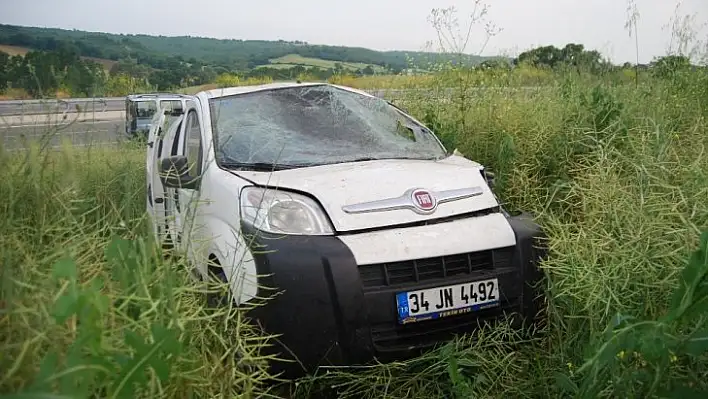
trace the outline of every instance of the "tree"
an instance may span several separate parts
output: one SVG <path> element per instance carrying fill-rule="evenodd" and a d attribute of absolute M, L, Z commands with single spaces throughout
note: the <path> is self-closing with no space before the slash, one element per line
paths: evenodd
<path fill-rule="evenodd" d="M 653 75 L 660 78 L 673 78 L 679 73 L 687 71 L 691 69 L 690 57 L 682 55 L 669 55 L 667 56 L 659 57 L 654 59 L 650 66 Z"/>
<path fill-rule="evenodd" d="M 124 96 L 130 94 L 144 92 L 153 91 L 151 87 L 147 84 L 146 80 L 141 80 L 125 74 L 117 74 L 109 77 L 106 86 L 106 92 L 114 96 Z"/>
<path fill-rule="evenodd" d="M 8 53 L 0 52 L 0 94 L 5 92 L 8 87 L 8 83 L 10 75 L 11 62 L 11 58 Z"/>
<path fill-rule="evenodd" d="M 53 96 L 60 87 L 69 91 L 74 96 L 91 96 L 103 90 L 106 77 L 102 66 L 94 62 L 82 60 L 70 47 L 60 47 L 55 51 L 30 51 L 24 57 L 20 56 L 9 58 L 0 59 L 0 81 L 7 83 L 12 81 L 13 87 L 22 88 L 34 97 Z"/>
<path fill-rule="evenodd" d="M 551 45 L 543 46 L 521 53 L 514 61 L 514 65 L 523 64 L 528 64 L 538 68 L 548 68 L 555 69 L 565 66 L 575 68 L 579 73 L 583 70 L 594 72 L 599 71 L 602 65 L 600 52 L 593 50 L 587 51 L 582 44 L 568 43 L 561 49 Z"/>
<path fill-rule="evenodd" d="M 516 64 L 528 64 L 540 68 L 546 67 L 549 68 L 554 68 L 560 64 L 563 61 L 564 57 L 563 51 L 551 45 L 543 46 L 521 53 L 516 60 Z"/>
<path fill-rule="evenodd" d="M 54 94 L 58 88 L 60 80 L 58 74 L 61 70 L 60 60 L 64 57 L 59 57 L 56 53 L 39 51 L 40 52 L 29 52 L 25 55 L 19 71 L 20 79 L 18 83 L 30 94 L 35 97 L 43 97 L 48 93 Z"/>
<path fill-rule="evenodd" d="M 487 60 L 483 62 L 479 65 L 479 68 L 489 70 L 489 69 L 502 70 L 507 70 L 511 67 L 510 63 L 508 59 L 490 59 L 492 60 Z"/>
<path fill-rule="evenodd" d="M 76 60 L 76 61 L 67 66 L 66 75 L 63 83 L 68 87 L 73 96 L 94 96 L 99 92 L 101 92 L 106 82 L 106 77 L 102 65 L 89 61 Z"/>
<path fill-rule="evenodd" d="M 139 79 L 145 79 L 149 77 L 150 73 L 150 68 L 146 65 L 142 64 L 138 64 L 136 60 L 132 58 L 125 58 L 120 60 L 110 68 L 110 75 L 126 74 L 135 77 Z"/>

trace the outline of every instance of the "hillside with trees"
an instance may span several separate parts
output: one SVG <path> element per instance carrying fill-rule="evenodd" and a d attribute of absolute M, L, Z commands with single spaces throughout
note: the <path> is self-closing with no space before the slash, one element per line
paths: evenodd
<path fill-rule="evenodd" d="M 0 25 L 0 58 L 0 95 L 14 88 L 24 94 L 5 97 L 52 97 L 60 95 L 75 97 L 116 95 L 152 91 L 168 91 L 209 84 L 234 85 L 241 81 L 295 80 L 330 80 L 340 76 L 363 77 L 395 76 L 414 71 L 424 74 L 435 65 L 452 65 L 456 68 L 503 72 L 531 68 L 535 70 L 568 70 L 596 76 L 613 72 L 632 70 L 632 65 L 614 66 L 597 51 L 587 49 L 581 44 L 569 43 L 563 47 L 543 46 L 523 52 L 517 58 L 489 57 L 485 58 L 468 55 L 396 51 L 380 52 L 363 48 L 311 45 L 304 42 L 220 40 L 207 38 L 109 34 L 69 30 Z M 641 66 L 642 70 L 675 70 L 674 66 L 691 68 L 689 61 L 674 56 L 656 60 L 651 65 Z M 3 53 L 2 48 L 12 49 L 14 55 Z M 539 84 L 538 79 L 532 77 L 528 84 Z M 635 74 L 640 66 L 634 66 Z M 670 63 L 671 68 L 663 67 Z"/>
<path fill-rule="evenodd" d="M 0 24 L 0 44 L 26 47 L 35 50 L 54 50 L 61 44 L 74 48 L 81 56 L 92 57 L 118 61 L 130 58 L 153 68 L 162 69 L 169 67 L 170 61 L 176 61 L 199 64 L 241 72 L 269 64 L 270 60 L 293 54 L 305 57 L 345 63 L 357 63 L 378 66 L 395 73 L 410 67 L 412 63 L 422 67 L 431 62 L 441 62 L 451 59 L 448 55 L 424 52 L 390 51 L 383 52 L 357 47 L 315 45 L 299 41 L 278 41 L 219 39 L 184 36 L 169 37 L 161 36 L 117 34 L 50 28 L 29 27 Z M 470 55 L 463 57 L 463 63 L 478 64 L 486 58 Z"/>

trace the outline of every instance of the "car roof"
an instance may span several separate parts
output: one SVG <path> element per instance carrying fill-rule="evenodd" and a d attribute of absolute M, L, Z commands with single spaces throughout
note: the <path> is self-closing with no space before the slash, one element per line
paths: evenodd
<path fill-rule="evenodd" d="M 204 95 L 209 99 L 250 93 L 262 91 L 295 87 L 330 86 L 368 96 L 375 97 L 364 91 L 344 86 L 336 85 L 324 82 L 309 82 L 305 83 L 291 82 L 276 82 L 278 83 L 273 83 L 257 85 L 252 85 L 223 88 L 209 90 L 198 93 Z"/>
<path fill-rule="evenodd" d="M 142 94 L 133 94 L 126 96 L 127 99 L 132 100 L 148 100 L 157 99 L 178 100 L 192 97 L 186 95 L 175 93 L 144 93 Z"/>

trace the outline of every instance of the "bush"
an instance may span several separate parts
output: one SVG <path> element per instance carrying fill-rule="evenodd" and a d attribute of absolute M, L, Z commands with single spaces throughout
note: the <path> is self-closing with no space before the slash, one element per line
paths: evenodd
<path fill-rule="evenodd" d="M 543 264 L 547 322 L 531 338 L 500 323 L 449 343 L 412 360 L 362 368 L 326 369 L 322 376 L 299 380 L 293 396 L 310 397 L 326 388 L 338 391 L 338 397 L 643 397 L 692 393 L 703 394 L 708 390 L 706 347 L 706 254 L 708 219 L 708 177 L 706 72 L 699 70 L 641 79 L 638 87 L 574 74 L 554 75 L 548 86 L 528 88 L 511 78 L 483 89 L 450 85 L 451 79 L 474 83 L 479 75 L 436 75 L 416 86 L 436 94 L 421 96 L 420 91 L 396 101 L 437 132 L 445 143 L 496 171 L 498 194 L 507 207 L 534 212 L 548 235 L 549 257 Z M 123 149 L 2 155 L 0 245 L 3 249 L 2 282 L 2 370 L 7 370 L 0 383 L 3 392 L 34 389 L 57 392 L 89 392 L 104 396 L 121 393 L 135 397 L 252 396 L 264 390 L 267 377 L 257 352 L 263 341 L 227 309 L 212 314 L 203 308 L 198 284 L 189 280 L 183 262 L 175 256 L 167 260 L 144 237 L 144 155 L 142 150 Z"/>
<path fill-rule="evenodd" d="M 68 150 L 57 152 L 0 153 L 0 191 L 3 201 L 0 211 L 0 245 L 2 249 L 1 336 L 0 367 L 3 371 L 0 392 L 52 393 L 75 397 L 163 398 L 256 396 L 267 392 L 265 382 L 270 378 L 258 351 L 263 344 L 233 308 L 207 309 L 202 286 L 191 279 L 183 261 L 176 256 L 168 257 L 146 238 L 144 182 L 144 151 L 121 147 L 117 149 Z"/>
<path fill-rule="evenodd" d="M 508 207 L 534 212 L 548 235 L 549 257 L 542 266 L 546 276 L 547 326 L 531 341 L 501 325 L 484 329 L 474 337 L 465 337 L 411 361 L 360 370 L 339 369 L 299 387 L 303 398 L 316 386 L 337 386 L 342 397 L 583 397 L 639 397 L 682 392 L 707 393 L 708 364 L 703 341 L 707 309 L 705 235 L 697 253 L 699 233 L 708 229 L 708 199 L 705 183 L 708 179 L 708 163 L 704 87 L 706 75 L 700 72 L 680 76 L 687 85 L 677 86 L 677 80 L 649 80 L 638 87 L 593 81 L 572 75 L 554 77 L 558 84 L 530 89 L 491 87 L 462 97 L 458 87 L 453 88 L 449 102 L 443 104 L 417 94 L 405 99 L 405 107 L 437 132 L 446 143 L 494 170 L 499 194 Z M 682 313 L 690 304 L 691 313 Z"/>

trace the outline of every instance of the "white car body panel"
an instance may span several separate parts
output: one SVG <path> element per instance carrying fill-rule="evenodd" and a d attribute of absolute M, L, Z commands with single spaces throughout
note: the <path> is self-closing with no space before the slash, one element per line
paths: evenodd
<path fill-rule="evenodd" d="M 515 234 L 503 214 L 499 213 L 494 213 L 487 215 L 455 220 L 448 222 L 429 225 L 390 229 L 350 235 L 340 235 L 339 239 L 348 246 L 359 265 L 394 262 L 450 255 L 513 246 L 516 242 Z"/>
<path fill-rule="evenodd" d="M 146 191 L 151 199 L 146 197 L 147 207 L 147 212 L 153 223 L 154 234 L 157 236 L 159 232 L 157 227 L 160 223 L 164 224 L 164 222 L 158 222 L 158 217 L 162 218 L 164 215 L 164 205 L 154 202 L 155 196 L 155 192 L 162 192 L 162 185 L 156 172 L 157 162 L 157 157 L 155 153 L 157 151 L 156 140 L 158 136 L 159 127 L 163 125 L 166 116 L 162 114 L 157 118 L 158 122 L 151 127 L 148 134 L 148 142 L 154 144 L 148 147 L 146 159 Z"/>
<path fill-rule="evenodd" d="M 194 219 L 184 223 L 191 223 L 181 249 L 185 250 L 190 262 L 202 277 L 207 277 L 207 258 L 216 256 L 226 276 L 237 304 L 247 303 L 257 295 L 256 264 L 240 229 L 239 194 L 244 187 L 255 184 L 304 192 L 317 199 L 322 205 L 337 232 L 353 232 L 337 236 L 352 252 L 358 264 L 381 263 L 463 253 L 515 245 L 514 233 L 504 215 L 500 213 L 462 218 L 448 222 L 412 227 L 395 227 L 401 224 L 412 223 L 469 213 L 498 206 L 498 202 L 481 173 L 482 165 L 457 155 L 438 161 L 408 160 L 382 160 L 329 165 L 272 172 L 228 171 L 219 168 L 215 161 L 209 99 L 277 88 L 320 84 L 275 83 L 266 85 L 218 89 L 202 92 L 192 98 L 200 114 L 203 149 L 203 171 L 197 203 L 192 214 Z M 439 204 L 434 214 L 422 215 L 407 209 L 353 214 L 344 212 L 342 206 L 401 196 L 405 191 L 415 187 L 436 191 L 481 187 L 481 195 Z M 155 176 L 158 159 L 148 159 L 148 172 Z M 345 87 L 340 88 L 373 97 L 367 93 Z M 367 229 L 381 229 L 377 231 L 357 232 Z M 164 142 L 168 149 L 172 143 Z M 158 177 L 148 176 L 149 181 Z"/>
<path fill-rule="evenodd" d="M 244 86 L 214 89 L 198 93 L 197 96 L 207 101 L 212 98 L 229 96 L 256 92 L 281 88 L 296 87 L 303 87 L 320 85 L 323 83 L 305 83 L 283 82 L 274 83 L 251 86 Z M 354 91 L 350 88 L 344 88 L 347 90 Z M 367 92 L 363 94 L 370 96 Z"/>
<path fill-rule="evenodd" d="M 241 188 L 251 184 L 228 172 L 212 166 L 203 175 L 203 181 L 201 193 L 202 198 L 199 202 L 194 223 L 192 234 L 187 242 L 190 247 L 189 253 L 195 259 L 202 259 L 197 263 L 199 271 L 203 277 L 207 277 L 206 261 L 211 254 L 216 255 L 226 277 L 237 304 L 244 303 L 256 296 L 258 288 L 255 261 L 244 238 L 240 233 L 240 211 L 238 205 L 238 196 Z"/>
<path fill-rule="evenodd" d="M 313 196 L 321 203 L 337 231 L 342 232 L 390 226 L 452 216 L 491 208 L 498 205 L 496 198 L 487 185 L 478 164 L 457 156 L 453 156 L 440 161 L 414 160 L 384 160 L 337 164 L 272 172 L 239 171 L 239 175 L 258 184 L 281 189 L 292 189 L 306 192 Z M 402 196 L 406 190 L 419 187 L 432 191 L 438 191 L 477 187 L 482 188 L 483 193 L 477 196 L 440 204 L 435 212 L 429 215 L 421 215 L 405 209 L 353 214 L 346 213 L 341 206 Z"/>

